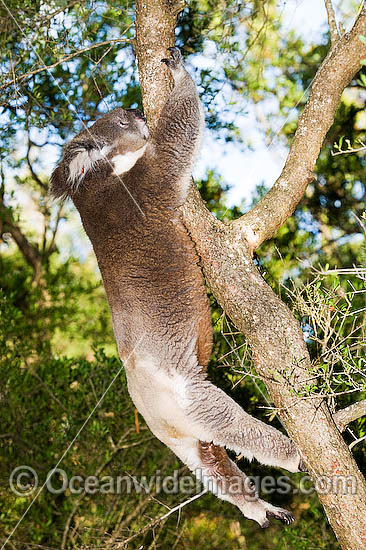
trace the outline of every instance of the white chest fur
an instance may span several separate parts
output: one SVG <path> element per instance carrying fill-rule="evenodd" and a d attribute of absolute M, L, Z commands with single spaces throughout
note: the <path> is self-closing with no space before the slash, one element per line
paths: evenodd
<path fill-rule="evenodd" d="M 129 153 L 115 155 L 111 160 L 113 164 L 114 168 L 113 175 L 120 175 L 129 171 L 143 155 L 146 149 L 146 143 L 144 146 L 137 150 L 133 152 L 127 152 Z"/>

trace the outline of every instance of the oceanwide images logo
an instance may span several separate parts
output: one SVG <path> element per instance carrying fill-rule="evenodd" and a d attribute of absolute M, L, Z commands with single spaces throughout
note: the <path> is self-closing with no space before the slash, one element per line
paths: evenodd
<path fill-rule="evenodd" d="M 99 493 L 108 494 L 154 493 L 194 495 L 202 490 L 202 486 L 209 491 L 223 496 L 227 493 L 234 494 L 252 494 L 255 499 L 255 494 L 268 495 L 275 493 L 284 494 L 310 494 L 315 491 L 319 494 L 357 494 L 356 480 L 351 476 L 323 476 L 317 479 L 315 485 L 309 475 L 304 475 L 295 481 L 287 476 L 247 476 L 243 485 L 243 476 L 231 477 L 229 484 L 222 480 L 219 487 L 214 479 L 206 475 L 199 469 L 195 470 L 195 475 L 180 475 L 180 470 L 174 470 L 172 474 L 163 475 L 159 469 L 152 475 L 148 476 L 144 475 L 136 476 L 127 473 L 115 476 L 105 475 L 100 477 L 93 475 L 86 476 L 78 475 L 69 476 L 64 469 L 54 468 L 49 471 L 44 480 L 40 482 L 37 472 L 31 467 L 27 465 L 22 465 L 15 468 L 11 473 L 9 479 L 10 490 L 16 495 L 26 497 L 44 489 L 57 496 L 67 491 L 74 495 Z"/>
<path fill-rule="evenodd" d="M 12 491 L 14 493 L 18 496 L 28 496 L 32 494 L 38 487 L 39 480 L 36 471 L 31 467 L 26 465 L 22 465 L 15 468 L 11 473 L 9 480 L 9 484 Z"/>

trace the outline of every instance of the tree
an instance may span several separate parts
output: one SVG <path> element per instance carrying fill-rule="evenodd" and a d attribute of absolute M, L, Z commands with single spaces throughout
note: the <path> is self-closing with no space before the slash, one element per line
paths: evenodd
<path fill-rule="evenodd" d="M 0 275 L 1 295 L 2 423 L 7 429 L 0 442 L 7 477 L 16 457 L 24 464 L 28 455 L 47 472 L 90 412 L 90 395 L 101 395 L 105 387 L 103 365 L 118 373 L 118 361 L 102 355 L 87 361 L 79 356 L 85 354 L 90 358 L 92 344 L 111 340 L 111 330 L 102 294 L 92 272 L 71 259 L 64 264 L 65 248 L 59 232 L 65 220 L 73 217 L 72 209 L 50 205 L 47 196 L 48 146 L 61 142 L 113 102 L 113 106 L 137 106 L 141 101 L 129 46 L 134 42 L 134 8 L 128 4 L 107 2 L 12 2 L 0 7 L 0 42 L 6 59 L 0 81 L 2 93 L 2 183 L 0 207 L 1 235 L 8 250 L 1 261 Z M 209 215 L 194 188 L 184 214 L 205 265 L 207 279 L 216 296 L 251 345 L 258 372 L 266 382 L 277 409 L 305 455 L 315 480 L 338 469 L 358 472 L 331 419 L 333 397 L 309 393 L 307 379 L 314 374 L 298 328 L 290 313 L 268 288 L 253 262 L 241 229 L 252 224 L 250 216 L 228 223 L 241 214 L 233 209 L 225 214 L 217 178 L 211 174 L 199 187 L 211 211 L 227 218 L 224 224 Z M 247 94 L 255 103 L 267 96 L 279 97 L 281 113 L 298 102 L 314 75 L 318 59 L 327 55 L 327 44 L 319 44 L 305 52 L 300 40 L 290 36 L 278 38 L 279 16 L 275 1 L 243 3 L 217 0 L 176 3 L 156 1 L 137 4 L 137 54 L 145 109 L 152 127 L 171 84 L 161 73 L 160 59 L 166 55 L 165 47 L 174 43 L 176 14 L 182 9 L 176 29 L 179 45 L 185 45 L 186 52 L 198 52 L 206 37 L 215 41 L 226 58 L 218 73 L 199 72 L 205 103 L 209 105 L 208 124 L 227 139 L 235 139 L 235 128 L 216 115 L 214 99 L 224 80 L 240 94 Z M 260 261 L 276 277 L 283 276 L 288 286 L 289 269 L 296 267 L 301 281 L 307 276 L 298 264 L 298 253 L 321 254 L 321 261 L 333 265 L 335 248 L 329 225 L 355 235 L 358 222 L 349 218 L 348 209 L 359 206 L 341 175 L 349 172 L 357 183 L 365 166 L 360 155 L 337 156 L 330 160 L 329 149 L 324 148 L 317 166 L 319 181 L 309 185 L 294 218 L 289 218 L 276 232 L 276 244 L 289 258 L 286 268 L 274 260 L 272 241 L 263 242 L 259 251 Z M 87 497 L 76 503 L 68 494 L 55 501 L 47 495 L 30 509 L 31 519 L 18 530 L 20 541 L 29 532 L 33 542 L 56 545 L 100 543 L 105 529 L 115 542 L 124 532 L 132 545 L 159 524 L 162 513 L 149 496 L 139 500 L 117 496 L 93 501 L 90 512 Z M 124 444 L 129 471 L 135 461 L 151 471 L 169 461 L 156 440 L 148 461 L 133 451 L 141 447 L 126 393 L 115 388 L 81 443 L 63 466 L 71 472 L 75 461 L 82 464 L 81 474 L 91 474 L 104 467 L 109 456 L 118 457 L 119 434 L 132 434 Z M 324 98 L 331 98 L 327 120 L 315 108 L 313 120 L 320 120 L 315 139 L 302 118 L 299 128 L 308 132 L 297 138 L 290 161 L 302 149 L 310 167 L 333 116 L 339 93 L 360 65 L 363 45 L 354 32 L 338 42 L 314 83 L 313 96 L 320 87 Z M 360 548 L 358 523 L 364 512 L 363 484 L 357 496 L 322 496 L 327 512 L 344 547 Z M 306 178 L 295 162 L 284 197 L 281 192 L 281 178 L 275 188 L 278 202 L 285 207 L 273 224 L 282 224 L 306 187 Z M 326 137 L 329 146 L 343 135 L 353 140 L 356 108 L 343 102 L 333 127 Z M 321 248 L 301 238 L 301 220 L 308 211 L 321 223 Z M 312 281 L 308 295 L 303 291 L 305 305 L 316 297 L 330 311 L 337 288 L 328 296 Z M 32 216 L 17 198 L 17 192 L 29 194 L 43 222 L 41 231 L 28 221 Z M 11 530 L 23 511 L 24 501 L 15 503 L 7 496 L 3 508 L 8 510 L 6 528 Z M 357 260 L 358 248 L 350 242 L 343 246 L 338 266 L 347 267 Z M 158 517 L 145 527 L 137 514 L 149 504 Z M 267 83 L 263 67 L 279 68 L 282 76 Z M 362 412 L 363 404 L 345 412 L 341 427 Z M 216 348 L 226 354 L 230 347 L 216 327 Z M 228 389 L 232 370 L 226 379 L 212 367 L 212 376 Z M 186 510 L 207 510 L 207 500 L 190 503 Z M 98 525 L 100 535 L 87 534 L 76 510 L 86 525 Z M 252 394 L 247 383 L 240 396 L 250 408 Z M 325 428 L 320 455 L 315 455 L 316 440 Z M 160 536 L 161 548 L 173 543 L 168 532 Z M 296 178 L 298 185 L 290 206 L 287 194 Z M 288 546 L 291 534 L 285 531 L 276 541 Z M 285 125 L 287 140 L 292 140 L 294 121 Z M 259 549 L 267 534 L 256 531 L 256 543 Z M 119 404 L 115 419 L 108 416 L 115 399 Z M 352 316 L 343 326 L 344 334 L 352 333 Z M 18 134 L 25 146 L 13 152 Z M 252 212 L 266 212 L 264 199 Z M 137 532 L 126 535 L 128 518 Z M 271 53 L 281 47 L 283 54 L 276 61 Z M 212 509 L 225 514 L 225 506 L 212 504 Z M 131 413 L 120 421 L 117 414 L 125 409 Z M 334 464 L 325 456 L 329 448 L 334 453 Z M 119 470 L 113 462 L 105 468 L 111 473 Z M 308 346 L 313 358 L 317 356 L 314 342 Z M 267 216 L 261 216 L 261 232 L 266 228 Z M 117 60 L 117 43 L 122 49 L 122 62 Z M 343 395 L 338 405 L 345 406 L 351 402 Z M 252 532 L 250 522 L 244 522 L 245 533 Z M 311 526 L 321 529 L 317 515 Z M 104 519 L 104 509 L 115 511 Z M 334 205 L 335 199 L 342 201 L 342 209 Z M 273 226 L 261 238 L 274 234 Z M 283 291 L 280 296 L 288 303 L 288 295 Z M 83 394 L 75 393 L 78 382 Z M 361 304 L 361 289 L 355 296 Z M 364 27 L 362 12 L 358 25 Z M 215 321 L 221 316 L 214 308 Z M 351 87 L 360 86 L 361 77 Z M 279 364 L 281 373 L 273 373 Z"/>
<path fill-rule="evenodd" d="M 272 188 L 249 213 L 229 224 L 222 224 L 208 212 L 194 187 L 182 212 L 186 226 L 196 245 L 201 258 L 207 282 L 224 310 L 243 333 L 251 346 L 257 371 L 261 374 L 290 435 L 298 445 L 315 482 L 322 476 L 351 475 L 356 482 L 357 495 L 324 494 L 319 496 L 342 548 L 364 548 L 366 541 L 362 520 L 366 515 L 366 483 L 322 398 L 307 400 L 299 398 L 306 386 L 311 366 L 310 359 L 299 325 L 291 313 L 264 282 L 252 260 L 252 253 L 282 225 L 292 213 L 308 185 L 313 179 L 313 170 L 324 138 L 332 123 L 343 90 L 361 67 L 365 52 L 360 38 L 366 34 L 366 6 L 362 7 L 355 24 L 350 32 L 340 36 L 336 26 L 331 2 L 326 1 L 332 40 L 331 49 L 316 74 L 309 100 L 300 119 L 290 152 L 281 175 Z M 158 63 L 167 47 L 174 42 L 176 11 L 182 7 L 160 0 L 149 2 L 141 0 L 136 3 L 136 47 L 144 108 L 151 126 L 156 121 L 169 89 L 167 78 L 157 71 Z"/>

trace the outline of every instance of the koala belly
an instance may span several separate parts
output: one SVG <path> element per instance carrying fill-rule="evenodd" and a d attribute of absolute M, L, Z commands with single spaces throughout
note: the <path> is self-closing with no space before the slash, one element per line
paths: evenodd
<path fill-rule="evenodd" d="M 168 446 L 172 447 L 183 442 L 187 438 L 197 438 L 197 427 L 190 422 L 184 411 L 184 405 L 187 400 L 187 393 L 186 389 L 189 382 L 178 372 L 167 373 L 155 359 L 136 359 L 133 366 L 126 368 L 128 391 L 138 411 L 144 418 L 148 426 L 155 436 Z"/>

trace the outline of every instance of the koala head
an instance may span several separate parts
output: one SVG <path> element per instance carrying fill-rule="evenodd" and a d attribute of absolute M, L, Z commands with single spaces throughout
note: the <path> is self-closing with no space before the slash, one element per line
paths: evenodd
<path fill-rule="evenodd" d="M 51 176 L 51 193 L 56 197 L 63 197 L 72 196 L 83 188 L 85 182 L 90 181 L 91 177 L 103 168 L 108 169 L 118 175 L 129 170 L 143 153 L 149 136 L 148 128 L 144 117 L 141 112 L 136 109 L 126 109 L 118 108 L 100 118 L 90 127 L 81 132 L 65 147 L 62 159 Z"/>

